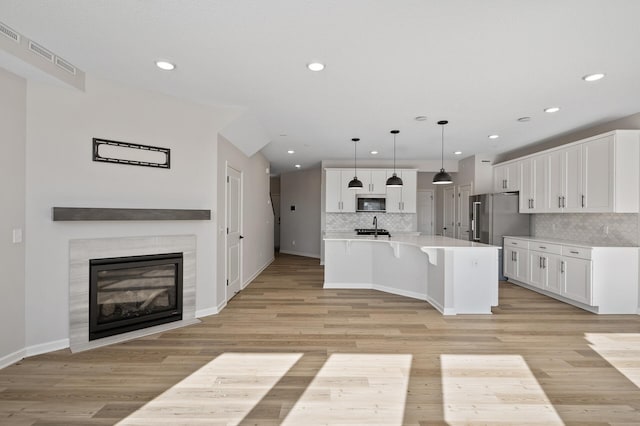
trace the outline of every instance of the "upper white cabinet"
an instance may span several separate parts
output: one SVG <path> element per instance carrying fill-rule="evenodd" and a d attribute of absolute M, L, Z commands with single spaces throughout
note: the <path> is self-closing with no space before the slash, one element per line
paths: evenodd
<path fill-rule="evenodd" d="M 520 162 L 521 178 L 520 184 L 521 186 L 519 201 L 520 205 L 518 210 L 522 213 L 533 213 L 544 212 L 548 191 L 547 189 L 548 179 L 547 155 L 539 155 L 541 156 L 530 157 Z"/>
<path fill-rule="evenodd" d="M 327 169 L 325 182 L 326 186 L 325 191 L 325 212 L 355 212 L 355 198 L 356 190 L 348 189 L 348 183 L 353 177 L 353 171 L 334 169 Z"/>
<path fill-rule="evenodd" d="M 520 159 L 520 211 L 524 213 L 554 212 L 617 213 L 639 213 L 640 185 L 640 130 L 617 130 L 549 150 Z M 498 188 L 505 183 L 506 167 L 517 162 L 494 167 L 496 192 L 503 192 L 507 189 Z"/>
<path fill-rule="evenodd" d="M 509 162 L 511 163 L 501 164 L 494 167 L 494 192 L 498 193 L 501 192 L 508 192 L 519 191 L 521 188 L 519 162 Z"/>
<path fill-rule="evenodd" d="M 367 194 L 382 195 L 386 194 L 386 189 L 387 169 L 363 169 L 357 171 L 358 178 L 363 182 L 363 188 L 357 191 L 358 194 Z"/>
<path fill-rule="evenodd" d="M 392 187 L 386 188 L 386 211 L 390 213 L 416 213 L 417 201 L 417 170 L 405 169 L 397 169 L 396 174 L 403 180 L 403 187 Z M 387 178 L 392 176 L 394 171 L 391 169 L 386 171 L 387 173 Z"/>

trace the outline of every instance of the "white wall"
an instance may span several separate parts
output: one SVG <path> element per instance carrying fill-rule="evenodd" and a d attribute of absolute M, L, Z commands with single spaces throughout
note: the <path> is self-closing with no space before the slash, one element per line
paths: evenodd
<path fill-rule="evenodd" d="M 320 258 L 321 246 L 321 188 L 322 172 L 320 168 L 309 169 L 281 174 L 281 227 L 280 252 Z M 295 211 L 291 210 L 291 205 L 295 205 Z"/>
<path fill-rule="evenodd" d="M 12 244 L 12 229 L 24 229 L 25 215 L 25 150 L 26 128 L 26 81 L 0 68 L 0 136 L 2 151 L 0 158 L 0 192 L 2 199 L 2 209 L 0 209 L 0 260 L 2 299 L 2 309 L 0 309 L 0 368 L 20 357 L 25 344 L 25 243 Z"/>
<path fill-rule="evenodd" d="M 68 335 L 68 248 L 70 239 L 154 235 L 195 234 L 197 238 L 197 310 L 207 312 L 217 306 L 216 279 L 216 229 L 221 216 L 216 210 L 218 194 L 216 170 L 217 132 L 231 121 L 235 112 L 229 109 L 199 105 L 156 93 L 130 88 L 111 82 L 87 76 L 85 92 L 31 82 L 27 86 L 26 261 L 26 344 L 29 352 L 35 353 L 66 346 Z M 52 222 L 50 209 L 55 206 L 211 209 L 214 216 L 212 221 L 114 222 Z M 93 137 L 171 148 L 171 170 L 93 162 L 91 157 Z"/>
<path fill-rule="evenodd" d="M 228 165 L 242 173 L 242 234 L 244 238 L 242 242 L 242 288 L 249 284 L 257 275 L 273 261 L 274 257 L 273 223 L 274 217 L 269 194 L 270 186 L 269 163 L 263 155 L 258 152 L 251 157 L 247 157 L 229 141 L 222 136 L 218 136 L 217 165 L 217 191 L 219 195 L 217 201 L 217 207 L 219 214 L 217 233 L 217 262 L 219 266 L 216 273 L 217 289 L 216 298 L 219 302 L 219 308 L 226 304 L 226 288 L 225 263 L 226 246 L 225 203 L 226 169 Z"/>

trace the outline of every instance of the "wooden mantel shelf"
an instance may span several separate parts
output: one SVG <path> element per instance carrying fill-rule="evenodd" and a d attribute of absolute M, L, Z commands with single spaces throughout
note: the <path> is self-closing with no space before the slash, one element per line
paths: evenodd
<path fill-rule="evenodd" d="M 179 209 L 152 209 L 130 208 L 89 208 L 67 207 L 52 207 L 52 221 L 145 221 L 168 220 L 211 220 L 211 210 Z"/>

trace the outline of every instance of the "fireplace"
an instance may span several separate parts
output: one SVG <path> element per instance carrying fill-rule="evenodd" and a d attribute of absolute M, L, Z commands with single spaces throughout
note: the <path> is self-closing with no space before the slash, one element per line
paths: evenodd
<path fill-rule="evenodd" d="M 89 341 L 170 322 L 182 320 L 183 300 L 183 253 L 168 253 L 151 255 L 93 259 L 89 261 L 90 270 L 89 307 Z"/>

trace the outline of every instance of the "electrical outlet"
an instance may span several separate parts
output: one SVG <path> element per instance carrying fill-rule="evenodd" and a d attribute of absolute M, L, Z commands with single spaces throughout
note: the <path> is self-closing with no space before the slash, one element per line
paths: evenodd
<path fill-rule="evenodd" d="M 21 243 L 23 238 L 22 235 L 22 229 L 20 228 L 16 228 L 18 229 L 13 229 L 12 234 L 12 242 L 15 244 Z"/>
<path fill-rule="evenodd" d="M 602 230 L 604 235 L 608 235 L 609 233 L 609 229 L 608 225 L 603 225 Z"/>
<path fill-rule="evenodd" d="M 296 244 L 295 240 L 293 240 L 292 243 L 293 246 L 297 245 Z"/>

